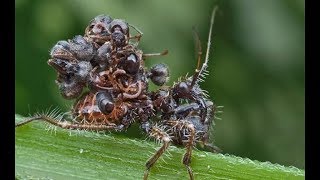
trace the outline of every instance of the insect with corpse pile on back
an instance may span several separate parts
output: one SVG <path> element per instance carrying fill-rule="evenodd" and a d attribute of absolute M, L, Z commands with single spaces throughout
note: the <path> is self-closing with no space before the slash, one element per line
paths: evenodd
<path fill-rule="evenodd" d="M 200 68 L 201 54 L 201 47 L 199 42 L 199 48 L 197 68 L 192 76 L 183 78 L 172 86 L 161 86 L 168 82 L 169 74 L 168 67 L 164 64 L 157 64 L 149 70 L 144 66 L 144 59 L 148 57 L 165 55 L 167 51 L 161 53 L 145 54 L 137 47 L 137 43 L 133 44 L 129 39 L 135 39 L 139 42 L 142 34 L 138 29 L 131 25 L 140 35 L 130 37 L 129 26 L 124 20 L 111 18 L 110 16 L 100 15 L 94 18 L 85 30 L 85 36 L 79 35 L 68 41 L 59 41 L 52 49 L 50 54 L 52 58 L 48 60 L 48 64 L 54 68 L 58 74 L 56 82 L 63 97 L 67 99 L 76 99 L 72 111 L 73 121 L 63 119 L 63 116 L 53 117 L 46 115 L 36 115 L 16 124 L 16 128 L 35 120 L 41 120 L 65 129 L 89 130 L 104 131 L 108 130 L 123 131 L 129 128 L 131 124 L 136 122 L 140 124 L 141 129 L 151 137 L 160 140 L 163 144 L 147 162 L 144 174 L 144 179 L 148 178 L 149 172 L 160 156 L 164 153 L 171 143 L 185 146 L 186 150 L 181 162 L 186 166 L 190 179 L 195 179 L 190 165 L 193 146 L 199 144 L 203 147 L 208 147 L 212 152 L 216 152 L 220 149 L 211 144 L 210 135 L 214 117 L 219 107 L 214 104 L 198 83 L 206 76 L 209 56 L 212 28 L 217 7 L 212 11 L 208 41 L 205 60 Z M 162 87 L 155 91 L 148 91 L 148 83 L 149 79 L 155 84 Z M 82 93 L 84 87 L 88 87 L 89 91 Z"/>

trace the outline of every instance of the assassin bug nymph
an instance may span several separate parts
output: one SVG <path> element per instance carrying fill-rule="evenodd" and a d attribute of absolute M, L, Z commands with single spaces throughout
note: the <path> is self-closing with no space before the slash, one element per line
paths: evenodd
<path fill-rule="evenodd" d="M 67 99 L 76 99 L 72 112 L 72 119 L 67 119 L 62 115 L 54 116 L 38 114 L 14 125 L 18 127 L 35 120 L 41 120 L 65 129 L 108 131 L 125 131 L 133 123 L 138 122 L 142 130 L 151 137 L 162 142 L 162 145 L 147 162 L 144 174 L 144 179 L 148 178 L 149 172 L 160 156 L 164 153 L 171 143 L 185 146 L 186 150 L 181 162 L 186 166 L 190 179 L 195 179 L 190 165 L 191 161 L 192 150 L 197 144 L 210 149 L 213 153 L 220 150 L 210 142 L 210 134 L 212 130 L 213 121 L 219 107 L 214 104 L 208 97 L 205 90 L 201 89 L 199 84 L 208 73 L 207 69 L 208 65 L 212 28 L 217 7 L 215 7 L 212 12 L 205 59 L 201 67 L 201 48 L 198 36 L 196 36 L 198 51 L 197 68 L 192 76 L 183 78 L 171 86 L 162 86 L 168 81 L 169 75 L 168 67 L 164 64 L 157 64 L 149 70 L 145 67 L 143 61 L 146 57 L 163 55 L 168 52 L 149 54 L 145 54 L 137 47 L 138 43 L 132 43 L 130 39 L 140 40 L 142 33 L 133 26 L 120 19 L 114 19 L 106 15 L 99 15 L 92 20 L 85 30 L 85 36 L 79 35 L 68 41 L 59 41 L 52 49 L 50 54 L 52 58 L 47 63 L 54 68 L 58 74 L 56 82 L 63 97 Z M 148 83 L 149 79 L 156 85 L 161 86 L 157 91 L 148 91 Z M 140 35 L 131 36 L 129 32 L 129 26 L 133 27 Z M 82 93 L 84 87 L 88 87 L 89 91 Z"/>

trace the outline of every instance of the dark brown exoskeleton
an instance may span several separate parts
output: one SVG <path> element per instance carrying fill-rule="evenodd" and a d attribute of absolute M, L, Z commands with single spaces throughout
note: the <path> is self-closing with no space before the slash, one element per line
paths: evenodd
<path fill-rule="evenodd" d="M 91 21 L 85 31 L 84 37 L 79 35 L 68 41 L 60 41 L 51 49 L 51 58 L 48 62 L 58 73 L 57 83 L 63 96 L 67 99 L 71 99 L 78 98 L 72 109 L 74 118 L 83 124 L 105 125 L 109 128 L 111 126 L 117 129 L 129 126 L 133 121 L 133 114 L 138 114 L 132 111 L 132 108 L 137 109 L 132 103 L 123 102 L 129 99 L 142 99 L 147 100 L 146 90 L 148 86 L 148 82 L 143 62 L 143 58 L 151 56 L 163 55 L 166 53 L 154 54 L 144 54 L 137 48 L 137 44 L 131 44 L 128 40 L 132 38 L 129 34 L 129 26 L 124 20 L 116 19 L 113 20 L 110 16 L 103 15 L 99 15 Z M 84 87 L 88 87 L 91 92 L 86 92 L 80 97 Z M 95 125 L 91 128 L 98 130 Z M 83 126 L 88 128 L 89 126 Z M 104 128 L 105 126 L 99 127 Z"/>
<path fill-rule="evenodd" d="M 94 56 L 94 49 L 93 45 L 85 40 L 82 36 L 79 35 L 68 41 L 59 41 L 52 49 L 50 53 L 52 59 L 48 59 L 48 64 L 54 68 L 57 71 L 58 75 L 56 82 L 58 85 L 61 93 L 64 98 L 69 99 L 74 99 L 80 95 L 86 83 L 89 73 L 92 69 L 92 65 L 91 65 L 90 61 Z"/>
<path fill-rule="evenodd" d="M 113 19 L 108 15 L 99 15 L 97 16 L 91 20 L 89 24 L 85 30 L 85 34 L 84 36 L 89 38 L 90 39 L 94 42 L 100 45 L 104 44 L 105 42 L 109 42 L 111 41 L 115 46 L 116 47 L 122 47 L 126 46 L 129 42 L 129 39 L 135 39 L 139 41 L 143 34 L 141 31 L 134 26 L 129 24 L 123 20 L 121 19 Z M 130 36 L 129 31 L 129 26 L 130 26 L 135 29 L 138 33 L 138 35 L 132 36 Z"/>
<path fill-rule="evenodd" d="M 155 127 L 147 122 L 143 126 L 150 135 L 163 143 L 162 147 L 150 158 L 146 164 L 146 170 L 144 175 L 144 179 L 147 179 L 150 169 L 161 155 L 162 155 L 169 146 L 170 143 L 185 146 L 186 151 L 182 159 L 182 162 L 186 167 L 188 171 L 190 179 L 194 179 L 193 173 L 190 166 L 191 160 L 192 148 L 197 144 L 207 148 L 213 152 L 218 152 L 222 150 L 212 144 L 209 139 L 214 118 L 217 111 L 221 106 L 216 106 L 208 97 L 205 90 L 201 89 L 199 82 L 202 81 L 206 74 L 208 73 L 206 69 L 208 65 L 212 28 L 214 17 L 217 7 L 215 7 L 212 13 L 206 54 L 204 62 L 200 68 L 201 51 L 201 47 L 199 42 L 198 64 L 193 76 L 183 78 L 171 87 L 167 88 L 161 88 L 157 91 L 151 93 L 153 104 L 156 110 L 160 115 L 161 118 Z M 200 41 L 197 36 L 196 40 Z"/>
<path fill-rule="evenodd" d="M 186 166 L 190 179 L 194 179 L 193 173 L 190 166 L 193 147 L 199 144 L 215 152 L 220 150 L 209 139 L 214 118 L 218 107 L 209 99 L 204 90 L 200 87 L 199 82 L 206 76 L 208 63 L 212 29 L 216 8 L 214 8 L 211 19 L 207 49 L 204 62 L 200 68 L 201 54 L 201 49 L 199 45 L 198 65 L 193 76 L 183 78 L 172 86 L 163 86 L 168 82 L 169 76 L 168 67 L 164 64 L 157 64 L 148 70 L 144 65 L 144 60 L 148 57 L 166 55 L 167 51 L 161 53 L 145 54 L 137 47 L 142 34 L 137 28 L 120 19 L 114 19 L 106 15 L 99 15 L 93 19 L 85 30 L 84 36 L 79 35 L 68 41 L 60 41 L 52 48 L 48 64 L 54 68 L 58 74 L 56 82 L 63 97 L 67 99 L 76 99 L 72 111 L 72 119 L 66 119 L 62 116 L 54 117 L 45 114 L 31 117 L 17 124 L 16 127 L 20 126 L 35 120 L 41 120 L 65 129 L 107 131 L 111 130 L 118 131 L 124 131 L 134 122 L 139 123 L 142 130 L 150 136 L 164 143 L 147 162 L 143 179 L 147 179 L 151 168 L 171 144 L 186 146 L 186 151 L 181 162 Z M 161 88 L 155 91 L 148 91 L 149 80 Z M 132 37 L 129 32 L 129 26 L 133 27 L 139 34 Z M 137 43 L 132 43 L 129 39 L 136 39 Z M 83 92 L 86 86 L 88 91 Z"/>

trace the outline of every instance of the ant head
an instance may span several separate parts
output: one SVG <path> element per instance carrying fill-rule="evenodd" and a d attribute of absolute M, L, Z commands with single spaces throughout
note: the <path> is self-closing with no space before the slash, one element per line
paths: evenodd
<path fill-rule="evenodd" d="M 107 41 L 110 39 L 109 37 L 111 33 L 110 32 L 110 24 L 112 20 L 112 19 L 110 16 L 106 15 L 99 15 L 90 21 L 90 22 L 85 31 L 85 35 L 88 37 L 98 41 Z"/>
<path fill-rule="evenodd" d="M 182 98 L 193 99 L 193 93 L 194 89 L 193 87 L 195 86 L 191 86 L 191 82 L 189 77 L 187 80 L 179 82 L 178 83 L 174 85 L 172 92 L 173 97 L 176 99 Z"/>
<path fill-rule="evenodd" d="M 128 23 L 127 23 L 123 20 L 119 19 L 115 19 L 110 23 L 111 37 L 111 38 L 115 44 L 116 47 L 122 47 L 128 44 L 129 34 L 129 30 Z"/>
<path fill-rule="evenodd" d="M 73 71 L 72 68 L 72 63 L 69 62 L 69 61 L 61 59 L 56 58 L 54 59 L 49 59 L 48 61 L 48 65 L 50 65 L 52 67 L 60 74 L 66 75 L 72 73 L 71 71 Z"/>
<path fill-rule="evenodd" d="M 56 45 L 54 45 L 52 49 L 50 51 L 50 56 L 53 58 L 65 59 L 70 61 L 75 60 L 75 59 L 70 51 L 70 46 L 69 42 L 65 41 L 58 41 Z"/>
<path fill-rule="evenodd" d="M 61 59 L 49 59 L 48 61 L 48 65 L 52 66 L 58 73 L 63 75 L 74 76 L 76 81 L 85 81 L 89 74 L 92 69 L 92 64 L 91 66 L 90 62 L 85 61 L 81 61 L 77 63 L 71 63 L 65 60 Z"/>
<path fill-rule="evenodd" d="M 55 58 L 67 60 L 67 61 L 74 62 L 78 60 L 89 61 L 93 58 L 94 51 L 93 46 L 92 44 L 84 39 L 85 38 L 79 35 L 78 35 L 73 38 L 73 39 L 66 41 L 58 41 L 55 46 L 51 49 L 50 53 L 51 57 L 55 59 Z"/>

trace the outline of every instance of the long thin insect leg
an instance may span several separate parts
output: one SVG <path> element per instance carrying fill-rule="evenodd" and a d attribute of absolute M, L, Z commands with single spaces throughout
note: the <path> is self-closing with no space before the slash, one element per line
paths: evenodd
<path fill-rule="evenodd" d="M 129 24 L 129 26 L 130 26 L 138 32 L 138 35 L 128 37 L 130 38 L 128 39 L 137 39 L 137 46 L 143 34 L 141 30 L 140 30 L 136 27 L 133 25 Z"/>
<path fill-rule="evenodd" d="M 163 52 L 159 53 L 153 53 L 143 54 L 142 56 L 145 58 L 157 56 L 163 56 L 168 54 L 168 50 L 164 50 Z"/>
<path fill-rule="evenodd" d="M 185 121 L 184 128 L 186 128 L 188 130 L 189 134 L 187 142 L 185 146 L 186 147 L 186 151 L 183 157 L 182 162 L 186 167 L 189 174 L 190 180 L 193 180 L 194 178 L 192 170 L 191 166 L 190 168 L 191 158 L 192 152 L 195 140 L 195 129 L 193 124 L 186 122 Z"/>
<path fill-rule="evenodd" d="M 152 127 L 149 132 L 149 136 L 154 137 L 154 138 L 163 142 L 163 144 L 157 151 L 146 163 L 146 169 L 144 173 L 144 180 L 147 180 L 149 173 L 149 171 L 154 164 L 155 164 L 158 159 L 166 150 L 169 147 L 171 139 L 168 134 L 161 129 L 156 127 Z"/>
<path fill-rule="evenodd" d="M 31 117 L 21 122 L 15 124 L 15 127 L 19 127 L 26 124 L 36 120 L 48 122 L 49 123 L 64 129 L 69 129 L 88 130 L 95 130 L 99 131 L 108 130 L 121 130 L 116 126 L 111 125 L 95 124 L 77 124 L 73 122 L 65 121 L 59 121 L 59 120 L 46 115 L 38 115 L 40 116 Z"/>
<path fill-rule="evenodd" d="M 196 131 L 193 124 L 185 120 L 170 120 L 166 122 L 166 126 L 167 125 L 173 128 L 174 127 L 176 127 L 176 131 L 179 131 L 182 135 L 183 137 L 187 137 L 187 139 L 185 140 L 181 140 L 183 141 L 185 145 L 186 151 L 182 159 L 182 163 L 186 166 L 189 176 L 190 180 L 194 180 L 193 172 L 191 167 L 190 165 L 191 161 L 192 151 L 194 147 L 196 138 Z"/>

